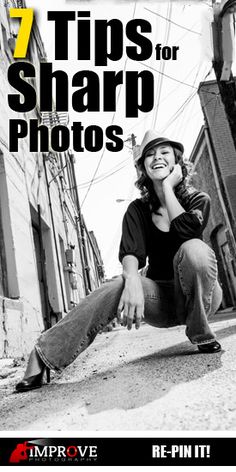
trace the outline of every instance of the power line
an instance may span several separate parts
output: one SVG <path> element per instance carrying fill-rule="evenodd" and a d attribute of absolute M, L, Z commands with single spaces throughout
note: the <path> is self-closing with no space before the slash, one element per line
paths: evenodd
<path fill-rule="evenodd" d="M 162 88 L 163 82 L 163 75 L 165 68 L 165 62 L 166 61 L 162 60 L 161 65 L 161 75 L 159 75 L 159 84 L 157 92 L 157 106 L 155 110 L 154 118 L 153 123 L 153 127 L 155 130 L 159 108 L 159 103 L 161 95 Z M 170 33 L 171 23 L 166 24 L 166 28 L 164 40 L 164 44 L 168 45 L 169 37 Z M 171 17 L 172 11 L 172 6 L 170 2 L 168 2 L 168 12 L 167 10 L 168 19 L 172 18 Z"/>
<path fill-rule="evenodd" d="M 183 103 L 175 113 L 170 119 L 167 123 L 167 124 L 162 130 L 162 132 L 166 130 L 167 128 L 173 124 L 173 123 L 183 112 L 186 107 L 190 102 L 196 95 L 197 94 L 197 90 L 191 95 L 189 95 L 189 96 Z M 210 70 L 205 76 L 203 80 L 207 79 L 206 78 L 209 74 L 211 70 L 210 68 Z M 199 72 L 199 69 L 194 80 L 195 83 L 197 76 Z M 219 94 L 214 94 L 216 98 L 217 98 Z"/>
<path fill-rule="evenodd" d="M 194 97 L 195 96 L 197 92 L 193 92 L 182 104 L 175 113 L 169 120 L 165 126 L 161 129 L 161 132 L 165 132 L 168 127 L 172 125 L 175 120 L 180 116 L 186 107 Z"/>
<path fill-rule="evenodd" d="M 201 33 L 195 31 L 185 27 L 184 26 L 177 23 L 172 20 L 169 19 L 145 7 L 144 8 L 144 9 L 163 19 L 164 19 L 169 22 L 187 31 L 201 36 Z"/>
<path fill-rule="evenodd" d="M 209 103 L 214 100 L 218 101 L 219 97 L 219 95 L 216 95 L 212 97 L 204 104 L 206 105 L 201 105 L 201 109 L 198 110 L 195 114 L 190 116 L 191 119 L 195 117 L 195 116 L 201 112 L 203 112 L 203 108 L 204 110 L 208 104 Z"/>
<path fill-rule="evenodd" d="M 94 179 L 94 182 L 99 179 L 110 175 L 111 171 L 112 172 L 123 164 L 128 162 L 129 160 L 130 162 L 130 157 L 125 159 L 115 166 L 108 171 L 102 174 L 101 174 Z M 75 187 L 79 188 L 86 186 L 90 184 L 92 179 L 87 181 L 86 181 L 79 184 Z M 72 187 L 67 190 L 70 190 L 74 188 L 74 187 Z"/>
<path fill-rule="evenodd" d="M 136 122 L 136 123 L 129 128 L 127 129 L 126 134 L 127 134 L 135 128 L 140 125 L 143 121 L 147 119 L 147 116 L 144 116 L 144 117 L 137 121 Z M 169 98 L 179 87 L 182 83 L 185 83 L 179 81 L 179 85 L 176 86 L 169 94 L 165 96 L 159 104 L 160 105 L 161 104 Z M 198 63 L 196 63 L 184 78 L 183 80 L 184 82 L 193 71 L 196 67 L 199 67 Z M 211 67 L 209 71 L 204 78 L 203 81 L 207 80 L 206 79 L 210 74 L 213 68 L 212 64 Z M 215 92 L 209 92 L 210 94 L 217 95 Z M 155 110 L 158 105 L 157 105 L 154 108 Z M 196 89 L 198 88 L 196 87 L 192 87 Z M 191 86 L 190 84 L 187 85 Z"/>
<path fill-rule="evenodd" d="M 147 117 L 147 115 L 139 120 L 126 131 L 126 134 L 129 134 L 129 132 L 141 124 Z M 179 88 L 180 84 L 179 84 L 169 93 L 163 98 L 159 104 L 160 105 L 165 101 Z M 188 73 L 185 77 L 184 80 L 188 78 L 188 77 L 192 72 L 198 65 L 198 63 L 193 66 L 193 67 Z M 155 110 L 158 105 L 157 105 L 154 108 Z"/>
<path fill-rule="evenodd" d="M 160 132 L 161 132 L 165 131 L 168 127 L 172 125 L 173 123 L 183 112 L 186 107 L 195 96 L 196 98 L 197 89 L 196 87 L 192 87 L 196 89 L 196 91 L 187 98 L 182 104 L 179 108 L 172 116 L 164 127 Z M 142 119 L 128 130 L 127 132 L 136 127 L 144 120 Z M 211 72 L 212 68 L 212 65 L 209 71 L 208 71 L 203 80 L 204 82 Z M 208 103 L 213 99 L 219 96 L 219 94 L 213 93 L 213 97 L 206 103 Z M 187 75 L 186 78 L 194 69 L 197 65 L 198 64 L 196 64 Z M 199 67 L 194 81 L 195 83 L 196 79 L 196 78 L 199 72 Z M 172 93 L 180 86 L 178 86 L 170 93 Z M 165 100 L 163 98 L 162 102 Z M 169 96 L 165 97 L 168 98 Z M 198 110 L 197 115 L 199 112 Z"/>
<path fill-rule="evenodd" d="M 74 186 L 65 190 L 69 191 L 72 190 L 76 188 L 79 188 L 80 190 L 84 189 L 88 187 L 90 187 L 92 181 L 92 185 L 95 185 L 105 180 L 110 177 L 116 173 L 117 173 L 126 167 L 127 167 L 128 163 L 128 162 L 119 168 L 102 177 L 102 176 L 99 177 L 95 180 L 91 180 L 91 181 L 87 183 Z M 129 159 L 128 159 L 129 161 L 131 160 Z"/>
<path fill-rule="evenodd" d="M 159 39 L 159 19 L 156 20 L 156 25 L 155 38 L 154 42 L 156 45 Z M 157 92 L 156 92 L 157 94 L 159 89 L 160 83 L 160 81 L 162 76 L 160 75 L 158 75 L 157 82 Z M 154 116 L 156 108 L 158 108 L 158 102 L 156 102 L 156 106 L 154 108 L 153 106 L 152 115 L 152 119 L 154 122 Z M 153 63 L 155 62 L 155 58 L 153 56 Z M 147 114 L 144 118 L 146 120 L 147 118 Z M 152 127 L 154 128 L 153 124 Z M 166 26 L 167 28 L 167 23 Z M 166 32 L 166 29 L 165 30 Z M 162 62 L 161 63 L 162 65 Z"/>
<path fill-rule="evenodd" d="M 198 104 L 200 108 L 199 97 L 195 96 L 195 98 L 192 102 L 192 104 L 191 105 L 183 116 L 181 120 L 182 124 L 181 127 L 179 126 L 180 133 L 181 137 L 184 133 L 185 125 L 185 123 L 189 123 L 190 119 L 190 117 L 192 114 L 195 108 L 196 104 L 195 99 L 199 100 L 198 101 Z M 208 70 L 208 63 L 206 67 L 205 66 L 203 72 L 201 81 L 205 81 L 205 80 L 208 76 L 211 70 L 211 67 L 209 72 Z M 200 74 L 200 69 L 199 67 L 197 74 L 193 83 L 195 84 L 197 81 Z"/>
<path fill-rule="evenodd" d="M 81 210 L 82 208 L 84 203 L 87 198 L 88 194 L 89 193 L 92 186 L 95 178 L 97 174 L 98 170 L 100 166 L 106 150 L 106 149 L 105 145 L 103 150 L 97 166 L 92 178 L 85 196 L 81 204 Z M 122 85 L 121 85 L 119 89 L 117 100 L 117 105 L 118 105 L 120 94 L 121 89 Z M 112 118 L 111 125 L 114 123 L 115 115 L 116 115 L 116 111 L 115 111 Z M 127 58 L 126 60 L 124 70 L 125 72 L 127 62 Z"/>
<path fill-rule="evenodd" d="M 181 129 L 182 129 L 185 118 L 190 112 L 190 109 L 192 112 L 192 109 L 195 105 L 195 100 L 191 100 L 192 102 L 191 107 L 188 108 L 185 113 L 182 114 L 181 118 L 178 123 L 176 132 L 176 134 L 178 129 L 179 131 L 181 135 Z M 195 77 L 193 81 L 193 85 L 195 85 L 196 82 L 200 72 L 201 67 L 199 64 Z M 194 99 L 197 98 L 197 93 L 194 97 Z"/>
<path fill-rule="evenodd" d="M 102 153 L 95 171 L 91 181 L 89 187 L 83 200 L 81 204 L 81 210 L 86 200 L 92 186 L 97 173 L 100 166 L 106 150 L 105 146 L 102 152 Z M 116 110 L 118 105 L 122 87 L 123 84 L 122 83 L 119 89 L 117 100 L 117 103 Z M 113 124 L 115 119 L 116 111 L 114 111 L 112 119 L 111 124 Z M 133 15 L 133 20 L 135 15 L 136 9 L 136 3 L 135 1 Z M 126 57 L 126 59 L 124 67 L 124 72 L 125 72 L 127 64 L 128 57 Z"/>
<path fill-rule="evenodd" d="M 175 40 L 175 43 L 178 44 L 185 38 L 185 36 L 189 34 L 189 31 L 185 31 L 185 33 L 184 33 L 179 37 Z M 195 25 L 199 23 L 199 21 L 195 21 L 191 28 L 192 31 L 192 29 Z"/>
<path fill-rule="evenodd" d="M 186 116 L 185 121 L 188 120 L 188 122 L 194 118 L 200 111 L 203 112 L 203 111 L 205 107 L 206 106 L 202 106 L 202 110 L 199 102 L 199 109 L 198 111 L 194 113 L 193 107 L 194 103 L 193 101 L 192 106 L 188 111 L 188 117 L 186 113 Z M 211 66 L 211 67 L 207 73 L 206 72 L 201 82 L 204 82 L 211 72 L 213 66 Z M 208 103 L 215 99 L 217 104 L 217 102 L 219 98 L 219 94 L 214 96 L 206 102 Z"/>
<path fill-rule="evenodd" d="M 175 78 L 164 73 L 162 73 L 153 67 L 143 63 L 144 62 L 139 61 L 138 62 L 144 66 L 149 68 L 160 74 L 161 74 L 170 79 L 181 84 L 195 89 L 198 90 L 198 87 L 196 87 L 192 85 L 185 82 L 179 80 Z M 207 93 L 213 95 L 217 95 L 217 93 L 208 91 L 204 91 L 204 93 Z"/>

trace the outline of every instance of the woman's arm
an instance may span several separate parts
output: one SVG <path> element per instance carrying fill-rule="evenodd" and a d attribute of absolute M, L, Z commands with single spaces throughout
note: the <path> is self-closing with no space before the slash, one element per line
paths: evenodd
<path fill-rule="evenodd" d="M 170 231 L 183 241 L 185 241 L 189 239 L 201 237 L 203 231 L 206 226 L 209 217 L 210 205 L 210 196 L 203 192 L 193 191 L 186 200 L 185 209 L 181 204 L 174 193 L 175 187 L 182 181 L 182 171 L 181 166 L 177 164 L 167 178 L 163 182 L 163 190 L 165 197 L 166 205 L 170 221 L 171 222 Z"/>
<path fill-rule="evenodd" d="M 175 164 L 173 171 L 169 175 L 169 176 L 164 179 L 162 186 L 165 199 L 166 206 L 170 222 L 175 218 L 185 212 L 185 209 L 181 205 L 176 196 L 174 192 L 175 187 L 182 181 L 183 177 L 181 166 L 179 164 Z"/>
<path fill-rule="evenodd" d="M 170 230 L 172 234 L 184 241 L 194 238 L 198 238 L 202 236 L 202 233 L 206 226 L 209 218 L 210 208 L 210 199 L 209 195 L 203 192 L 193 191 L 188 197 L 186 202 L 186 206 L 185 213 L 182 214 L 173 219 L 171 223 Z"/>
<path fill-rule="evenodd" d="M 122 261 L 123 271 L 123 275 L 125 282 L 125 284 L 119 304 L 117 314 L 118 321 L 121 319 L 121 313 L 123 310 L 123 325 L 128 327 L 126 328 L 130 330 L 132 327 L 134 316 L 135 318 L 135 326 L 137 330 L 140 327 L 141 321 L 144 316 L 144 297 L 142 285 L 141 278 L 138 272 L 138 267 L 139 263 L 137 258 L 132 255 L 126 255 Z"/>

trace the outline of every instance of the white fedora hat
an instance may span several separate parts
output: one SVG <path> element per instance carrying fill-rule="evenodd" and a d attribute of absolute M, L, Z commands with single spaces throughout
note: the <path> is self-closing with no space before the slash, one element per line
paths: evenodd
<path fill-rule="evenodd" d="M 183 153 L 184 151 L 184 146 L 180 143 L 164 137 L 160 137 L 155 130 L 148 130 L 145 134 L 140 147 L 139 157 L 138 157 L 136 162 L 139 162 L 144 156 L 146 152 L 155 146 L 166 143 L 179 150 Z"/>

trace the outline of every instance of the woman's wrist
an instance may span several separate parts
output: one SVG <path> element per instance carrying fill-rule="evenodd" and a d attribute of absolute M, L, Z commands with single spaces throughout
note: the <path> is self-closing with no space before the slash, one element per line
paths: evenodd
<path fill-rule="evenodd" d="M 123 270 L 123 274 L 122 274 L 124 279 L 126 280 L 130 280 L 140 278 L 140 276 L 138 272 L 136 271 L 126 272 L 128 271 Z"/>
<path fill-rule="evenodd" d="M 175 218 L 181 214 L 185 212 L 185 210 L 180 203 L 177 198 L 175 194 L 174 189 L 172 186 L 171 182 L 167 181 L 164 180 L 162 186 L 163 184 L 163 191 L 167 210 L 170 222 Z"/>
<path fill-rule="evenodd" d="M 123 277 L 125 280 L 137 278 L 139 276 L 138 271 L 138 260 L 135 256 L 131 255 L 126 255 L 123 259 L 122 263 L 123 269 Z"/>
<path fill-rule="evenodd" d="M 165 194 L 165 191 L 170 191 L 170 189 L 173 193 L 174 191 L 174 189 L 171 184 L 169 180 L 165 179 L 164 179 L 162 183 L 162 187 Z"/>

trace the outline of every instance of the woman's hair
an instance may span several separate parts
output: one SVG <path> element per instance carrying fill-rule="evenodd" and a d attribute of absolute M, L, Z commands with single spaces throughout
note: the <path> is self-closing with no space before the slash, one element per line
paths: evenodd
<path fill-rule="evenodd" d="M 153 182 L 147 175 L 144 165 L 145 156 L 138 161 L 137 168 L 140 174 L 137 181 L 135 183 L 136 186 L 140 191 L 142 199 L 149 204 L 151 211 L 156 212 L 160 206 L 160 202 L 153 187 Z M 183 176 L 183 180 L 175 188 L 175 194 L 180 203 L 184 203 L 189 195 L 195 190 L 191 185 L 190 182 L 192 175 L 192 164 L 183 159 L 183 154 L 178 148 L 173 148 L 175 156 L 175 162 L 180 164 L 182 170 Z"/>

